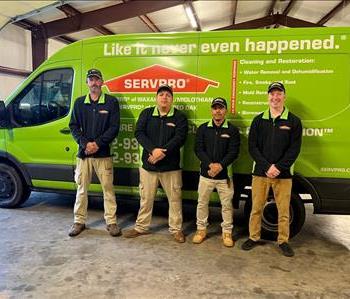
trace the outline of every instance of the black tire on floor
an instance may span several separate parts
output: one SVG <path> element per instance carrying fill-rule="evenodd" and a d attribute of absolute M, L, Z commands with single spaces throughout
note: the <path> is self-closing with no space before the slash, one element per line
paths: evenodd
<path fill-rule="evenodd" d="M 31 191 L 25 184 L 16 169 L 9 165 L 0 162 L 0 208 L 14 208 L 19 206 L 23 203 L 29 198 Z"/>
<path fill-rule="evenodd" d="M 263 212 L 262 221 L 261 238 L 268 240 L 277 240 L 278 232 L 278 216 L 277 207 L 274 201 L 273 196 L 269 196 Z M 304 204 L 298 194 L 292 193 L 290 207 L 290 239 L 296 235 L 300 232 L 305 221 L 305 209 Z M 244 211 L 245 217 L 249 220 L 251 208 L 252 206 L 251 199 L 247 199 L 244 207 Z"/>

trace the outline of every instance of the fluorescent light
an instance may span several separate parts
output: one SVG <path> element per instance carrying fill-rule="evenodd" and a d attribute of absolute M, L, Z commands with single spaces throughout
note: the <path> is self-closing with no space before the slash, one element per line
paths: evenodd
<path fill-rule="evenodd" d="M 190 22 L 193 29 L 197 29 L 198 27 L 198 25 L 196 20 L 192 9 L 189 5 L 185 5 L 185 11 Z"/>

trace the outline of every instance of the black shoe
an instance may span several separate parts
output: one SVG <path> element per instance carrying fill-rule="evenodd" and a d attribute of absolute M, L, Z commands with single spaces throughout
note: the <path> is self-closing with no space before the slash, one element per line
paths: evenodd
<path fill-rule="evenodd" d="M 241 249 L 245 250 L 246 251 L 250 250 L 257 246 L 258 245 L 258 241 L 254 241 L 250 239 L 249 239 L 243 243 L 241 247 Z"/>
<path fill-rule="evenodd" d="M 292 248 L 290 247 L 288 243 L 285 242 L 281 244 L 280 243 L 279 247 L 281 250 L 283 255 L 287 257 L 292 257 L 294 256 L 294 252 Z"/>

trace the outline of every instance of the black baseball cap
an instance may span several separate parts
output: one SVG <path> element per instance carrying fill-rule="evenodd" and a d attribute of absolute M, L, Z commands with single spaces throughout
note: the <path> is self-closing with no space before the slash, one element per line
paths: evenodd
<path fill-rule="evenodd" d="M 173 97 L 173 90 L 171 86 L 164 84 L 165 85 L 160 85 L 157 90 L 157 94 L 158 94 L 163 91 L 168 91 Z"/>
<path fill-rule="evenodd" d="M 280 82 L 273 82 L 269 85 L 268 89 L 268 93 L 270 93 L 273 89 L 277 89 L 281 91 L 285 92 L 285 88 L 283 84 Z"/>
<path fill-rule="evenodd" d="M 212 107 L 216 105 L 219 105 L 227 109 L 227 104 L 225 99 L 220 97 L 215 98 L 212 102 L 211 105 L 211 107 Z"/>
<path fill-rule="evenodd" d="M 96 77 L 102 80 L 103 80 L 102 74 L 100 70 L 96 69 L 91 69 L 89 70 L 88 70 L 87 74 L 87 78 L 94 77 Z"/>

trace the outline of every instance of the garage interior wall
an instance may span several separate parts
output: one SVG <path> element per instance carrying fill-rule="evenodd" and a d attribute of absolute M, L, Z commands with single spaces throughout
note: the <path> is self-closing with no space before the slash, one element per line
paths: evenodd
<path fill-rule="evenodd" d="M 32 61 L 31 38 L 31 32 L 14 25 L 10 24 L 0 31 L 0 66 L 12 68 L 32 72 Z M 16 86 L 20 84 L 25 78 L 21 76 L 4 74 L 0 73 L 0 100 L 3 100 L 15 90 Z M 48 42 L 48 57 L 66 45 L 65 44 L 55 40 L 49 39 Z"/>

